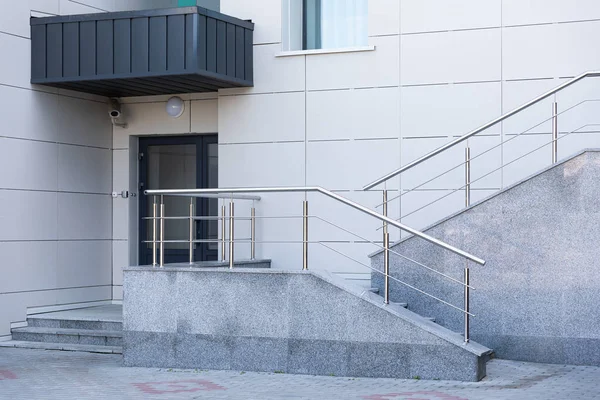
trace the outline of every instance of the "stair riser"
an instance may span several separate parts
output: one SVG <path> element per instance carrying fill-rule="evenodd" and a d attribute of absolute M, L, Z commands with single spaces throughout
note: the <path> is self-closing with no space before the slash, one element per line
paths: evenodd
<path fill-rule="evenodd" d="M 99 330 L 122 331 L 122 322 L 89 321 L 71 320 L 41 319 L 43 318 L 31 318 L 27 320 L 28 326 L 33 327 L 60 328 L 74 329 L 91 330 Z"/>
<path fill-rule="evenodd" d="M 45 334 L 25 332 L 13 332 L 12 336 L 13 340 L 35 342 L 60 343 L 80 344 L 84 344 L 106 346 L 122 346 L 122 337 L 93 336 L 85 335 L 50 334 L 44 333 Z"/>

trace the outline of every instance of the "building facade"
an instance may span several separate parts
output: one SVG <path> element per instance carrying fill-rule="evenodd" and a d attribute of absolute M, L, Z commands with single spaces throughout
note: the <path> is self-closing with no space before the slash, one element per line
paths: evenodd
<path fill-rule="evenodd" d="M 23 322 L 29 310 L 69 307 L 122 300 L 122 267 L 148 263 L 147 250 L 149 203 L 142 190 L 198 186 L 227 188 L 232 187 L 322 186 L 373 209 L 381 202 L 382 187 L 363 192 L 364 185 L 495 118 L 572 77 L 599 67 L 600 59 L 593 40 L 600 31 L 600 5 L 590 0 L 482 0 L 374 0 L 353 2 L 352 37 L 336 38 L 337 29 L 325 23 L 337 13 L 321 7 L 321 16 L 297 14 L 299 2 L 280 0 L 206 2 L 200 5 L 254 23 L 253 58 L 254 86 L 219 90 L 214 92 L 120 98 L 124 126 L 112 125 L 106 97 L 31 84 L 30 17 L 175 7 L 176 1 L 66 0 L 32 0 L 3 5 L 0 14 L 0 48 L 4 57 L 0 67 L 0 111 L 3 122 L 0 135 L 0 253 L 4 258 L 0 282 L 0 338 L 9 338 L 11 324 Z M 311 214 L 326 216 L 328 221 L 360 235 L 362 239 L 353 238 L 325 223 L 315 222 L 316 239 L 364 264 L 375 249 L 369 241 L 380 241 L 379 222 L 351 212 L 333 202 L 316 196 L 297 193 L 261 195 L 259 217 L 292 217 L 258 219 L 256 257 L 271 260 L 273 269 L 302 269 L 301 225 L 302 203 L 307 198 Z M 552 132 L 550 120 L 552 98 L 520 117 L 496 126 L 468 143 L 475 156 L 500 145 L 472 164 L 472 200 L 480 199 L 540 169 L 549 155 L 537 153 L 519 161 L 518 157 L 546 143 Z M 433 165 L 427 164 L 385 184 L 391 196 L 407 193 L 389 206 L 388 215 L 420 230 L 464 206 L 462 168 L 414 191 L 418 183 L 465 161 L 461 148 Z M 326 247 L 310 245 L 310 268 L 327 270 L 358 282 L 370 280 L 370 270 Z M 561 110 L 593 97 L 594 81 L 565 93 L 559 102 Z M 576 148 L 596 146 L 592 127 L 558 150 L 565 157 Z M 184 100 L 183 112 L 176 118 L 166 113 L 166 101 L 174 95 Z M 568 120 L 561 130 L 576 129 L 594 110 L 592 105 Z M 197 257 L 219 257 L 219 245 L 207 244 Z M 221 225 L 207 223 L 205 228 L 211 238 L 221 237 Z M 323 30 L 320 39 L 303 34 L 298 25 Z M 236 238 L 248 237 L 249 223 L 242 221 L 236 227 Z M 249 258 L 250 246 L 241 242 L 236 248 L 236 257 Z M 213 214 L 220 212 L 221 201 L 209 201 L 204 207 Z M 499 145 L 509 137 L 529 130 L 520 142 Z M 249 215 L 249 205 L 239 205 L 237 215 Z M 172 232 L 185 235 L 187 227 L 173 225 Z M 420 207 L 440 197 L 445 198 L 425 210 Z M 515 160 L 509 167 L 495 171 L 509 160 Z M 187 210 L 179 204 L 172 204 L 173 210 Z M 339 11 L 351 9 L 344 0 Z M 392 230 L 392 241 L 401 237 Z"/>

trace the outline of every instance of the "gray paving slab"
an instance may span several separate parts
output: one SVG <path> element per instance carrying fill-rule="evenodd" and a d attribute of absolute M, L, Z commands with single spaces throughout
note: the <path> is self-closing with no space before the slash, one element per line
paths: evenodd
<path fill-rule="evenodd" d="M 488 377 L 478 382 L 425 381 L 417 378 L 408 380 L 381 378 L 354 378 L 231 371 L 183 370 L 148 368 L 123 368 L 121 355 L 114 355 L 19 349 L 0 348 L 0 399 L 216 399 L 270 400 L 288 399 L 425 400 L 534 399 L 600 399 L 600 367 L 539 364 L 494 359 L 487 364 Z"/>

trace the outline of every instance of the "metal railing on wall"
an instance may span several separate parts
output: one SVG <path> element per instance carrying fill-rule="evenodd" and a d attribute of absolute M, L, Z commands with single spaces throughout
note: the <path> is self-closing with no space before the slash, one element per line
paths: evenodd
<path fill-rule="evenodd" d="M 469 342 L 469 317 L 474 316 L 469 309 L 469 290 L 474 288 L 470 285 L 468 273 L 464 277 L 465 281 L 461 281 L 441 272 L 434 268 L 404 255 L 390 248 L 389 228 L 393 227 L 410 234 L 436 246 L 459 256 L 467 262 L 473 262 L 482 266 L 486 262 L 480 258 L 394 220 L 386 216 L 320 187 L 285 187 L 281 188 L 246 188 L 146 190 L 145 194 L 153 197 L 153 216 L 148 218 L 152 225 L 152 240 L 144 243 L 151 243 L 153 251 L 153 267 L 164 267 L 164 243 L 189 243 L 189 263 L 191 267 L 194 263 L 194 244 L 207 242 L 194 236 L 194 221 L 205 218 L 220 221 L 221 231 L 218 241 L 221 245 L 221 260 L 228 258 L 230 270 L 234 268 L 236 259 L 235 243 L 250 243 L 250 259 L 256 259 L 256 244 L 302 244 L 302 270 L 309 270 L 309 245 L 314 244 L 324 247 L 375 272 L 383 275 L 384 283 L 383 299 L 385 304 L 389 304 L 390 280 L 409 288 L 463 313 L 465 326 L 464 341 Z M 380 221 L 384 228 L 384 239 L 382 244 L 371 240 L 323 217 L 309 214 L 309 205 L 306 199 L 302 202 L 302 214 L 297 216 L 257 215 L 255 203 L 262 199 L 256 193 L 312 193 L 322 195 Z M 464 291 L 464 306 L 460 307 L 416 287 L 390 274 L 389 258 L 391 253 L 410 262 L 414 265 L 440 275 L 453 282 L 462 286 Z M 384 255 L 383 272 L 334 248 L 329 240 L 309 240 L 309 223 L 310 219 L 325 223 L 383 251 Z M 276 240 L 256 240 L 256 221 L 269 218 L 282 219 L 302 219 L 302 241 Z M 199 197 L 217 197 L 229 202 L 229 215 L 223 205 L 219 216 L 195 216 L 194 199 Z M 164 198 L 168 196 L 181 196 L 190 197 L 189 216 L 165 216 Z M 189 219 L 189 237 L 185 240 L 165 240 L 165 221 L 170 219 Z M 236 220 L 250 220 L 250 238 L 235 238 Z M 236 201 L 253 201 L 249 216 L 237 216 L 234 211 Z M 228 246 L 228 257 L 225 255 Z"/>

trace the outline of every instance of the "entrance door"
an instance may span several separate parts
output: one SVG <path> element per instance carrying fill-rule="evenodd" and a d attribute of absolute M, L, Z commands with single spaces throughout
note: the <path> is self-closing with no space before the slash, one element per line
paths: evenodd
<path fill-rule="evenodd" d="M 139 139 L 140 163 L 139 175 L 141 192 L 152 189 L 218 188 L 218 152 L 217 135 L 203 135 L 201 136 L 185 136 L 151 137 Z M 217 260 L 218 250 L 218 220 L 197 220 L 195 223 L 196 239 L 214 240 L 214 243 L 197 243 L 194 249 L 194 261 Z M 152 221 L 144 218 L 152 216 L 153 197 L 141 194 L 139 198 L 140 222 L 140 240 L 152 240 Z M 164 196 L 165 217 L 189 216 L 190 197 L 178 197 Z M 189 240 L 189 220 L 167 220 L 165 222 L 165 240 Z M 165 243 L 164 263 L 189 262 L 189 243 Z M 205 199 L 195 198 L 196 216 L 218 216 L 218 199 Z M 140 265 L 152 264 L 152 243 L 142 243 L 140 245 Z"/>

